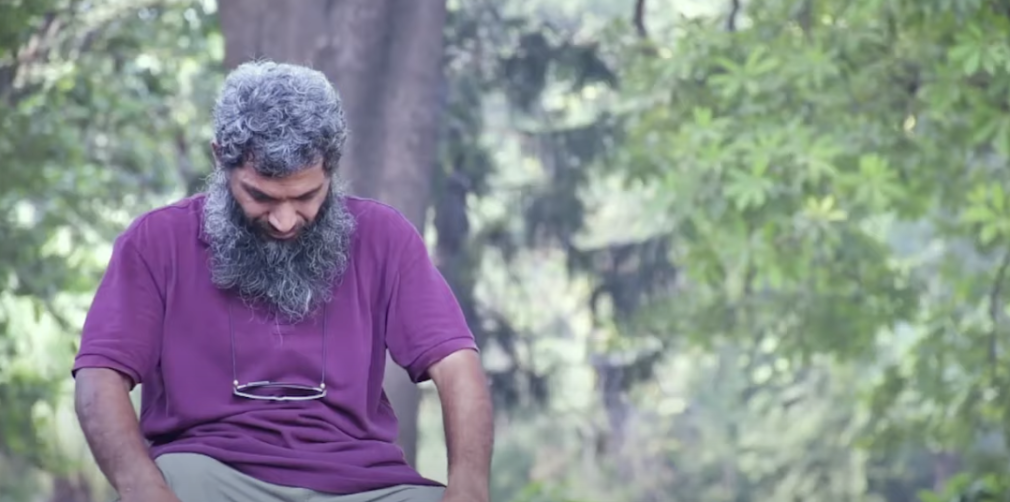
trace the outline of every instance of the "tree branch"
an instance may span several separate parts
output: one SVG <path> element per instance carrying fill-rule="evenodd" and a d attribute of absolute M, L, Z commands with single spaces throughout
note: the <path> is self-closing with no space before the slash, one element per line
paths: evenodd
<path fill-rule="evenodd" d="M 12 62 L 7 65 L 0 65 L 0 101 L 12 107 L 29 91 L 23 89 L 18 93 L 25 68 L 44 60 L 48 55 L 63 25 L 58 12 L 49 12 L 40 16 L 41 20 L 38 27 L 33 30 L 26 38 L 24 44 L 14 50 L 15 56 Z"/>
<path fill-rule="evenodd" d="M 796 18 L 804 34 L 809 36 L 811 30 L 813 25 L 814 17 L 814 6 L 811 0 L 803 0 Z"/>
<path fill-rule="evenodd" d="M 730 9 L 728 14 L 726 27 L 728 31 L 733 32 L 737 31 L 737 18 L 740 12 L 741 8 L 741 0 L 730 0 Z"/>
<path fill-rule="evenodd" d="M 181 130 L 176 132 L 174 140 L 175 145 L 177 174 L 186 190 L 187 195 L 191 195 L 200 191 L 203 178 L 193 164 L 190 158 L 190 154 L 189 143 Z"/>
<path fill-rule="evenodd" d="M 989 296 L 989 314 L 991 322 L 991 329 L 989 335 L 989 364 L 994 378 L 997 365 L 999 329 L 1001 314 L 1002 294 L 1003 284 L 1006 278 L 1007 272 L 1010 267 L 1010 247 L 1004 253 L 993 283 Z"/>
<path fill-rule="evenodd" d="M 649 39 L 647 30 L 645 26 L 645 0 L 636 0 L 633 18 L 633 23 L 640 38 L 645 39 Z"/>

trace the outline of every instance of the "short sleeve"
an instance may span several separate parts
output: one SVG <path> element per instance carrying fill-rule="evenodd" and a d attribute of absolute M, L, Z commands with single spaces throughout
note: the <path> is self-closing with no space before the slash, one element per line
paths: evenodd
<path fill-rule="evenodd" d="M 111 259 L 97 290 L 83 326 L 81 344 L 73 366 L 72 374 L 83 368 L 107 368 L 114 369 L 130 377 L 134 385 L 142 383 L 143 379 L 156 365 L 159 349 L 164 312 L 164 300 L 151 269 L 131 239 L 125 234 L 116 240 Z"/>
<path fill-rule="evenodd" d="M 454 352 L 461 350 L 478 350 L 474 338 L 467 325 L 462 309 L 444 278 L 429 257 L 423 241 L 414 228 L 410 226 L 398 260 L 395 260 L 386 324 L 386 345 L 394 361 L 405 369 L 415 384 L 429 379 L 428 370 L 432 365 Z"/>

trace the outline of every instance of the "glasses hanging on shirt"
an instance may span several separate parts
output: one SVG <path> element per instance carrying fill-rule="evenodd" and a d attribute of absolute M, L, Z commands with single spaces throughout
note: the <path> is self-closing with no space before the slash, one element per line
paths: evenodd
<path fill-rule="evenodd" d="M 326 372 L 326 351 L 327 347 L 326 334 L 327 316 L 325 307 L 323 311 L 321 329 L 321 369 L 318 386 L 283 382 L 267 381 L 256 381 L 241 383 L 238 378 L 234 323 L 231 307 L 229 304 L 229 324 L 233 380 L 233 395 L 246 399 L 272 401 L 305 401 L 321 399 L 327 395 L 325 380 Z"/>

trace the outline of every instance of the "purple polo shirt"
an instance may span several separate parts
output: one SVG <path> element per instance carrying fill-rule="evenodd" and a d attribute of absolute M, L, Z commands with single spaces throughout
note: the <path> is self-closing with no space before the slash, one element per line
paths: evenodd
<path fill-rule="evenodd" d="M 73 368 L 97 367 L 117 369 L 142 386 L 141 430 L 151 445 L 152 458 L 172 451 L 206 454 L 262 481 L 337 494 L 348 494 L 401 484 L 440 485 L 422 477 L 406 464 L 402 450 L 396 445 L 397 421 L 382 388 L 386 349 L 417 383 L 426 380 L 429 366 L 455 351 L 477 348 L 455 297 L 428 256 L 424 242 L 411 224 L 393 208 L 374 201 L 350 197 L 346 205 L 357 221 L 349 265 L 326 308 L 326 360 L 322 362 L 321 315 L 294 325 L 279 325 L 212 284 L 208 265 L 209 251 L 201 230 L 203 195 L 198 195 L 142 215 L 116 240 L 112 257 L 83 326 L 82 343 Z M 328 395 L 321 400 L 277 402 L 244 399 L 232 395 L 233 369 L 229 322 L 234 322 L 236 371 L 240 382 L 269 380 L 317 385 L 325 362 Z"/>

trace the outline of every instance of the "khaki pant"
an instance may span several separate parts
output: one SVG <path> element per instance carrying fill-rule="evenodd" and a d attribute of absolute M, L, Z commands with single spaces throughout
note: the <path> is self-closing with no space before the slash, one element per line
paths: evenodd
<path fill-rule="evenodd" d="M 182 502 L 440 502 L 444 489 L 440 487 L 404 485 L 350 495 L 334 495 L 317 492 L 307 489 L 281 486 L 264 482 L 244 474 L 208 456 L 189 453 L 162 454 L 156 461 L 171 489 Z"/>

